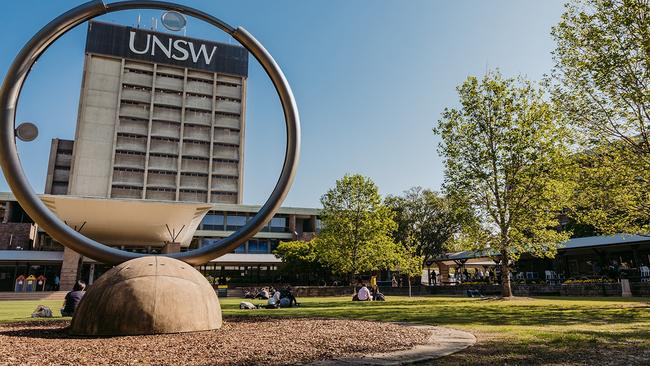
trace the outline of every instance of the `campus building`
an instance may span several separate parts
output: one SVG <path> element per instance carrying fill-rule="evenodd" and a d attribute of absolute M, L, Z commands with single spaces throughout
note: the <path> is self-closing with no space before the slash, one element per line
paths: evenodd
<path fill-rule="evenodd" d="M 242 203 L 242 197 L 246 83 L 248 68 L 248 53 L 243 47 L 194 39 L 167 34 L 97 22 L 89 22 L 76 134 L 74 144 L 68 194 L 82 196 L 147 199 L 217 203 Z"/>
<path fill-rule="evenodd" d="M 95 240 L 127 251 L 156 254 L 191 250 L 225 238 L 244 225 L 260 207 L 242 204 L 244 142 L 248 53 L 243 47 L 101 22 L 89 22 L 75 140 L 52 139 L 43 202 L 72 228 Z M 42 289 L 69 289 L 77 278 L 91 282 L 110 267 L 96 262 L 62 246 L 35 225 L 9 192 L 0 195 L 0 291 L 13 291 L 20 275 L 47 278 Z M 283 207 L 263 230 L 232 252 L 199 267 L 208 278 L 228 279 L 229 283 L 271 281 L 281 261 L 271 253 L 280 241 L 307 240 L 314 236 L 320 225 L 317 209 Z"/>
<path fill-rule="evenodd" d="M 59 277 L 62 290 L 66 285 L 66 274 L 70 273 L 72 280 L 78 277 L 90 283 L 110 267 L 89 258 L 82 257 L 53 240 L 47 233 L 38 228 L 20 206 L 11 193 L 3 192 L 0 197 L 0 291 L 13 291 L 16 278 L 21 275 L 38 277 L 42 275 L 47 278 L 45 290 L 55 290 L 55 278 Z M 276 281 L 281 261 L 271 253 L 281 241 L 311 239 L 320 228 L 319 210 L 311 208 L 282 207 L 265 227 L 251 239 L 230 253 L 215 259 L 199 267 L 200 271 L 214 279 L 227 278 L 230 285 Z M 260 206 L 229 204 L 211 204 L 209 210 L 199 222 L 188 243 L 181 246 L 180 251 L 191 250 L 228 236 L 245 224 L 258 210 Z M 162 242 L 147 245 L 127 243 L 113 246 L 132 252 L 157 254 L 162 252 L 164 246 Z M 86 224 L 81 232 L 90 236 L 86 230 L 96 222 L 103 223 L 86 216 Z M 151 235 L 150 230 L 141 230 Z M 138 220 L 137 224 L 142 224 L 144 220 Z M 119 203 L 125 200 L 111 200 Z M 100 210 L 94 215 L 101 216 Z M 45 199 L 57 196 L 44 196 Z M 86 203 L 93 201 L 86 199 Z"/>

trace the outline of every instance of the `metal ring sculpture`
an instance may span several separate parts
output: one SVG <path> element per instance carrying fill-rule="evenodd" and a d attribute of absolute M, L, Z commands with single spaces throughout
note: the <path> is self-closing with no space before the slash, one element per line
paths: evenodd
<path fill-rule="evenodd" d="M 280 68 L 265 48 L 249 33 L 243 27 L 234 28 L 222 21 L 206 13 L 193 8 L 168 2 L 136 0 L 105 4 L 100 0 L 95 0 L 76 7 L 57 17 L 39 31 L 22 49 L 11 64 L 0 90 L 0 164 L 9 185 L 17 200 L 30 217 L 56 240 L 73 250 L 83 255 L 108 264 L 116 264 L 145 255 L 123 251 L 105 245 L 86 237 L 70 228 L 43 204 L 30 185 L 25 175 L 17 153 L 15 138 L 15 112 L 22 87 L 29 72 L 34 64 L 47 48 L 61 36 L 78 25 L 101 15 L 122 10 L 145 9 L 173 10 L 202 20 L 226 32 L 241 44 L 258 60 L 273 83 L 282 104 L 286 126 L 287 142 L 283 167 L 275 187 L 266 202 L 249 222 L 236 232 L 216 243 L 188 252 L 167 254 L 167 256 L 181 260 L 192 265 L 199 265 L 231 251 L 250 238 L 261 229 L 273 216 L 286 196 L 293 181 L 298 163 L 300 147 L 300 126 L 297 106 L 290 87 Z"/>

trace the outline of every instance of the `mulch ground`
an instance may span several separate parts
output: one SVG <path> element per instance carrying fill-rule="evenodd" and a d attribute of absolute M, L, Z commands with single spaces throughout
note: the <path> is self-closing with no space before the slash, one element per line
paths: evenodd
<path fill-rule="evenodd" d="M 317 319 L 287 319 L 251 317 L 227 317 L 221 330 L 176 334 L 98 338 L 82 338 L 70 336 L 65 332 L 69 322 L 61 320 L 0 324 L 0 365 L 254 365 L 281 365 L 305 363 L 323 359 L 360 356 L 370 353 L 408 349 L 418 344 L 426 343 L 429 332 L 389 323 L 343 320 Z"/>

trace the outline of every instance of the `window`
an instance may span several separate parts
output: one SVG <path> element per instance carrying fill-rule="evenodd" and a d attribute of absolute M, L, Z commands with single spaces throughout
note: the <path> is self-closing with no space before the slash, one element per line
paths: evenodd
<path fill-rule="evenodd" d="M 202 222 L 202 229 L 205 230 L 224 230 L 224 218 L 223 214 L 207 214 L 204 218 Z"/>
<path fill-rule="evenodd" d="M 245 215 L 243 214 L 238 215 L 234 214 L 229 214 L 227 217 L 227 230 L 229 231 L 233 231 L 237 230 L 246 224 L 247 219 Z"/>
<path fill-rule="evenodd" d="M 234 253 L 243 254 L 246 252 L 246 243 L 242 244 L 234 250 Z"/>
<path fill-rule="evenodd" d="M 270 224 L 270 231 L 273 232 L 284 232 L 288 231 L 287 222 L 287 218 L 285 217 L 275 217 L 271 219 Z"/>
<path fill-rule="evenodd" d="M 268 241 L 264 240 L 250 240 L 248 243 L 248 253 L 255 254 L 263 254 L 268 253 L 269 248 L 269 244 Z"/>

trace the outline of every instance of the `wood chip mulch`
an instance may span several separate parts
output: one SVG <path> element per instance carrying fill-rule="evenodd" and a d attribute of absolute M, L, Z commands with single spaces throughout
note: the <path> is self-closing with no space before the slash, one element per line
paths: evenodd
<path fill-rule="evenodd" d="M 145 336 L 132 336 L 101 338 L 82 338 L 69 336 L 66 331 L 69 322 L 62 320 L 0 324 L 0 365 L 215 365 L 281 365 L 307 363 L 317 360 L 345 357 L 357 357 L 370 353 L 408 349 L 418 344 L 426 343 L 429 332 L 389 323 L 347 320 L 250 317 L 227 317 L 221 329 L 213 331 Z"/>

